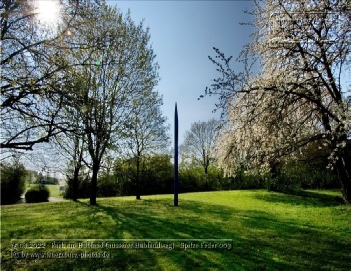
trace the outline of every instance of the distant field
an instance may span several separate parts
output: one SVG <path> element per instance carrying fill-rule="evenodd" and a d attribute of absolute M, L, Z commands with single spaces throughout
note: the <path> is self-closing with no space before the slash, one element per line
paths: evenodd
<path fill-rule="evenodd" d="M 173 207 L 173 195 L 144 196 L 139 202 L 133 197 L 107 198 L 98 198 L 98 206 L 89 206 L 88 200 L 16 205 L 2 206 L 1 221 L 1 246 L 2 270 L 98 270 L 176 270 L 351 270 L 351 207 L 342 205 L 334 198 L 341 193 L 334 191 L 318 192 L 309 190 L 301 196 L 293 196 L 260 190 L 256 191 L 236 191 L 179 194 L 179 207 Z M 11 239 L 36 239 L 204 239 L 232 239 L 231 249 L 145 249 L 115 249 L 109 251 L 113 257 L 94 259 L 11 259 Z M 41 251 L 36 248 L 29 251 Z"/>
<path fill-rule="evenodd" d="M 50 197 L 63 198 L 62 194 L 59 190 L 59 185 L 44 185 L 49 189 L 50 193 Z"/>
<path fill-rule="evenodd" d="M 59 185 L 55 185 L 48 184 L 44 185 L 49 189 L 50 193 L 50 197 L 63 198 L 63 196 L 61 192 L 59 190 Z M 37 186 L 37 184 L 30 184 L 32 185 L 27 185 L 27 189 L 28 189 L 32 186 Z"/>

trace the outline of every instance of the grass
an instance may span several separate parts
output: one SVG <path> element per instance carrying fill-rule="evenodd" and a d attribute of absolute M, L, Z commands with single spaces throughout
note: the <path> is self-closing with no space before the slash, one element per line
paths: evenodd
<path fill-rule="evenodd" d="M 63 198 L 62 192 L 60 191 L 59 190 L 59 185 L 52 185 L 46 184 L 48 185 L 44 185 L 49 189 L 50 193 L 50 197 Z"/>
<path fill-rule="evenodd" d="M 134 197 L 107 198 L 98 198 L 98 206 L 90 206 L 88 200 L 16 205 L 2 207 L 1 220 L 2 224 L 1 235 L 2 270 L 190 270 L 351 270 L 351 207 L 340 204 L 335 198 L 341 193 L 332 191 L 323 192 L 307 191 L 301 195 L 287 195 L 260 190 L 256 191 L 236 191 L 179 194 L 179 207 L 173 207 L 173 195 L 144 196 L 142 200 L 136 201 Z M 201 239 L 232 239 L 232 249 L 228 250 L 211 249 L 163 250 L 150 249 L 134 250 L 121 249 L 112 251 L 113 258 L 97 259 L 11 259 L 11 239 L 42 239 Z"/>

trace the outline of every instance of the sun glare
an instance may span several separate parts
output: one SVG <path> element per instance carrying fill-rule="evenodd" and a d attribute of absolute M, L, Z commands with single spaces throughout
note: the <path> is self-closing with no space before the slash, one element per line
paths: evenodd
<path fill-rule="evenodd" d="M 59 1 L 55 0 L 40 0 L 36 1 L 36 7 L 37 19 L 42 23 L 54 23 L 58 20 L 59 12 L 60 12 L 59 5 Z"/>

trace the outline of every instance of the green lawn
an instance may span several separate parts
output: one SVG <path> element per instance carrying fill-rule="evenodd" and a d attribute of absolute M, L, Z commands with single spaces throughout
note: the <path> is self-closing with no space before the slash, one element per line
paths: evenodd
<path fill-rule="evenodd" d="M 50 193 L 50 197 L 63 198 L 62 192 L 59 191 L 59 185 L 52 185 L 46 184 L 48 185 L 44 185 L 49 189 Z"/>
<path fill-rule="evenodd" d="M 145 196 L 138 202 L 134 197 L 108 198 L 98 198 L 98 206 L 89 206 L 88 200 L 30 204 L 20 204 L 2 207 L 1 220 L 1 244 L 2 270 L 161 270 L 351 270 L 351 206 L 340 205 L 334 198 L 341 193 L 331 191 L 321 192 L 308 191 L 298 196 L 287 195 L 260 190 L 256 191 L 236 191 L 179 194 L 179 207 L 173 207 L 173 195 Z M 11 239 L 36 239 L 211 239 L 232 239 L 232 249 L 177 249 L 173 250 L 139 249 L 119 249 L 110 251 L 113 257 L 96 259 L 11 259 Z"/>

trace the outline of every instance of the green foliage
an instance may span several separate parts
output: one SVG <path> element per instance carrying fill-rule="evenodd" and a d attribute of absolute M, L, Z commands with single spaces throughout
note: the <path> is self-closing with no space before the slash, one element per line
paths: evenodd
<path fill-rule="evenodd" d="M 132 159 L 116 159 L 114 166 L 113 176 L 116 178 L 116 183 L 118 194 L 119 196 L 126 195 L 134 195 L 135 189 L 134 185 L 135 175 L 135 170 L 133 161 L 130 160 Z"/>
<path fill-rule="evenodd" d="M 84 176 L 80 175 L 78 178 L 77 193 L 77 198 L 88 198 L 90 195 L 90 181 L 88 176 Z M 64 193 L 64 198 L 69 199 L 73 199 L 73 184 L 74 180 L 73 177 L 70 176 L 67 181 L 66 189 Z"/>
<path fill-rule="evenodd" d="M 256 189 L 265 187 L 270 191 L 284 192 L 289 193 L 296 190 L 303 189 L 329 189 L 340 188 L 340 184 L 336 173 L 328 168 L 328 153 L 326 149 L 320 147 L 320 142 L 315 142 L 306 146 L 301 154 L 294 160 L 286 160 L 285 162 L 278 163 L 272 168 L 270 174 L 263 174 L 256 170 L 252 170 L 246 171 L 244 167 L 237 171 L 235 177 L 226 179 L 226 189 Z"/>
<path fill-rule="evenodd" d="M 124 160 L 116 160 L 113 173 L 101 172 L 98 179 L 97 192 L 97 197 L 112 197 L 124 195 L 135 195 L 135 181 L 136 171 L 134 162 L 131 158 Z M 172 191 L 173 175 L 173 167 L 169 160 L 170 160 L 169 156 L 155 155 L 143 160 L 143 167 L 141 171 L 141 184 L 142 194 L 148 194 L 171 193 Z M 90 181 L 89 176 L 80 175 L 78 178 L 78 191 L 77 198 L 86 198 L 90 197 Z M 68 199 L 73 199 L 73 177 L 69 177 L 68 180 L 64 197 Z"/>
<path fill-rule="evenodd" d="M 48 202 L 48 201 L 50 194 L 49 189 L 45 186 L 40 185 L 33 187 L 28 190 L 27 191 L 25 195 L 25 199 L 27 203 L 33 203 L 44 202 Z"/>
<path fill-rule="evenodd" d="M 287 192 L 298 189 L 329 188 L 340 188 L 335 174 L 326 168 L 327 164 L 326 157 L 322 157 L 301 161 L 291 161 L 285 164 L 279 164 L 277 167 L 277 176 L 273 179 L 269 178 L 269 174 L 263 174 L 258 171 L 252 170 L 248 170 L 243 167 L 233 176 L 224 178 L 223 171 L 214 166 L 208 166 L 208 174 L 205 174 L 202 166 L 194 163 L 181 163 L 179 170 L 179 192 L 189 192 L 248 189 L 261 189 L 266 188 L 272 191 Z M 154 155 L 143 159 L 141 162 L 142 166 L 141 171 L 141 180 L 142 194 L 146 195 L 153 194 L 173 193 L 173 166 L 170 162 L 170 156 Z M 102 182 L 108 182 L 114 194 L 121 195 L 134 195 L 135 187 L 136 170 L 133 159 L 127 159 L 123 160 L 116 160 L 114 171 L 114 178 L 108 177 L 109 181 L 105 180 L 101 177 Z M 114 189 L 113 186 L 116 186 L 117 194 Z"/>
<path fill-rule="evenodd" d="M 65 121 L 69 121 L 69 126 L 87 140 L 82 140 L 82 149 L 90 156 L 92 172 L 90 186 L 89 184 L 91 205 L 96 205 L 96 198 L 99 194 L 98 189 L 100 189 L 100 195 L 114 195 L 114 191 L 108 191 L 113 185 L 110 180 L 105 179 L 104 184 L 98 185 L 98 177 L 102 162 L 106 157 L 108 150 L 114 149 L 122 143 L 122 138 L 140 133 L 147 135 L 137 142 L 144 142 L 153 134 L 154 130 L 145 133 L 145 129 L 132 131 L 132 127 L 137 127 L 141 120 L 140 116 L 134 114 L 136 110 L 144 112 L 150 110 L 150 103 L 141 109 L 139 105 L 142 101 L 150 100 L 151 95 L 158 94 L 152 90 L 157 85 L 159 77 L 158 72 L 158 65 L 155 61 L 156 56 L 150 44 L 149 28 L 144 28 L 143 23 L 136 25 L 128 12 L 124 17 L 117 8 L 102 3 L 101 7 L 87 5 L 84 10 L 84 14 L 80 14 L 73 23 L 75 34 L 64 40 L 68 49 L 66 56 L 67 61 L 72 65 L 71 70 L 67 73 L 70 77 L 65 83 L 66 94 L 65 101 Z M 145 118 L 148 125 L 156 118 L 153 110 L 150 118 Z M 158 102 L 159 107 L 163 99 L 159 98 L 151 99 L 151 103 Z M 83 64 L 79 68 L 77 63 Z M 135 99 L 140 99 L 135 103 Z"/>
<path fill-rule="evenodd" d="M 25 183 L 26 171 L 23 165 L 1 165 L 1 205 L 8 204 L 14 204 L 20 200 L 20 196 L 24 193 L 25 189 Z"/>
<path fill-rule="evenodd" d="M 205 174 L 202 166 L 194 166 L 193 167 L 185 168 L 187 169 L 181 168 L 179 170 L 179 192 L 183 193 L 186 192 L 205 191 L 205 179 Z"/>
<path fill-rule="evenodd" d="M 208 174 L 206 175 L 202 166 L 193 165 L 185 168 L 183 167 L 180 168 L 179 177 L 179 188 L 180 192 L 187 192 L 206 191 L 215 190 L 219 189 L 219 177 L 215 168 L 210 165 L 208 169 Z"/>
<path fill-rule="evenodd" d="M 97 196 L 100 197 L 113 197 L 117 196 L 118 192 L 118 188 L 116 180 L 114 176 L 112 175 L 104 174 L 98 179 Z"/>
<path fill-rule="evenodd" d="M 59 182 L 57 178 L 49 176 L 45 176 L 41 173 L 39 173 L 36 177 L 35 181 L 34 183 L 38 184 L 42 184 L 57 185 Z"/>
<path fill-rule="evenodd" d="M 256 172 L 255 173 L 251 172 L 247 172 L 246 173 L 244 169 L 241 169 L 235 176 L 223 178 L 223 184 L 222 186 L 224 190 L 230 190 L 251 189 L 260 189 L 265 188 L 265 180 L 263 176 Z"/>
<path fill-rule="evenodd" d="M 209 166 L 207 176 L 204 172 L 203 167 L 194 165 L 188 167 L 180 167 L 180 175 L 179 179 L 181 192 L 209 191 L 224 190 L 252 189 L 259 189 L 265 187 L 263 177 L 258 174 L 245 173 L 244 169 L 238 172 L 235 176 L 229 177 L 224 177 L 223 171 L 219 169 L 214 166 Z"/>
<path fill-rule="evenodd" d="M 169 155 L 156 154 L 145 157 L 141 160 L 140 181 L 141 195 L 173 193 L 173 165 L 171 164 Z M 118 195 L 135 195 L 136 189 L 136 177 L 137 175 L 135 163 L 133 159 L 119 159 L 115 161 L 113 176 L 118 190 Z"/>
<path fill-rule="evenodd" d="M 174 168 L 170 161 L 170 155 L 154 155 L 148 157 L 143 169 L 142 188 L 143 194 L 149 195 L 152 194 L 158 194 L 173 193 L 173 180 Z"/>
<path fill-rule="evenodd" d="M 319 188 L 317 189 L 334 188 L 340 188 L 340 184 L 336 178 L 335 174 L 329 170 L 324 168 L 319 170 L 311 165 L 305 164 L 295 163 L 291 162 L 291 163 L 284 165 L 280 166 L 280 171 L 277 177 L 268 181 L 267 186 L 268 190 L 280 192 L 289 192 L 303 188 L 304 189 L 312 189 Z"/>
<path fill-rule="evenodd" d="M 315 160 L 307 163 L 296 162 L 292 162 L 288 164 L 282 166 L 281 173 L 281 178 L 285 180 L 288 187 L 295 188 L 305 188 L 309 189 L 316 188 L 322 189 L 331 188 L 340 188 L 340 184 L 335 173 L 325 167 L 327 166 L 321 161 Z"/>
<path fill-rule="evenodd" d="M 46 176 L 48 177 L 44 177 L 45 184 L 56 185 L 60 184 L 59 183 L 58 179 L 54 177 Z"/>

